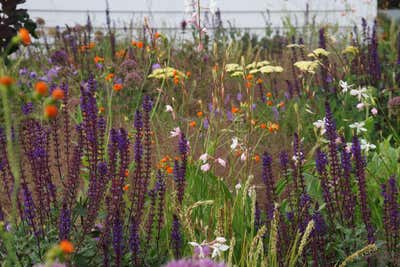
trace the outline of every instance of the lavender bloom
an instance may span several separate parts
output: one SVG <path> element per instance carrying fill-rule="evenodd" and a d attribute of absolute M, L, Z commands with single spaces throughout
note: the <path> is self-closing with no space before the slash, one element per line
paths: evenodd
<path fill-rule="evenodd" d="M 158 243 L 160 239 L 161 229 L 163 225 L 164 221 L 164 217 L 165 197 L 166 189 L 165 178 L 159 169 L 157 176 L 156 189 L 158 193 L 158 198 L 157 219 L 157 235 L 156 239 L 158 245 Z"/>
<path fill-rule="evenodd" d="M 305 159 L 302 150 L 301 146 L 301 142 L 297 133 L 294 134 L 293 147 L 293 155 L 294 153 L 293 160 L 293 168 L 294 172 L 293 174 L 295 189 L 298 194 L 305 194 L 306 190 L 305 189 L 305 185 L 303 173 L 302 166 Z M 300 188 L 298 188 L 298 187 L 300 183 Z"/>
<path fill-rule="evenodd" d="M 351 153 L 347 152 L 345 148 L 342 148 L 341 155 L 341 160 L 343 171 L 341 193 L 343 197 L 343 202 L 344 216 L 347 220 L 350 225 L 353 223 L 354 217 L 354 213 L 356 202 L 356 198 L 352 190 L 351 183 L 351 174 L 352 170 L 351 163 Z M 343 137 L 341 137 L 342 143 L 345 143 Z"/>
<path fill-rule="evenodd" d="M 122 255 L 123 251 L 123 223 L 119 213 L 118 211 L 115 215 L 113 223 L 113 244 L 115 256 L 115 266 L 117 267 L 121 266 Z"/>
<path fill-rule="evenodd" d="M 33 111 L 33 104 L 32 102 L 28 102 L 28 103 L 22 105 L 21 109 L 24 115 L 28 115 L 32 113 Z"/>
<path fill-rule="evenodd" d="M 331 185 L 333 192 L 334 197 L 331 208 L 334 209 L 333 203 L 335 202 L 340 211 L 339 200 L 339 186 L 343 187 L 343 185 L 339 185 L 339 181 L 341 174 L 341 169 L 340 162 L 338 156 L 338 148 L 336 143 L 338 137 L 336 131 L 336 126 L 328 101 L 325 104 L 326 116 L 325 122 L 326 134 L 327 138 L 329 141 L 329 160 L 331 181 Z"/>
<path fill-rule="evenodd" d="M 185 184 L 186 168 L 187 162 L 188 146 L 187 141 L 184 134 L 182 133 L 181 133 L 179 141 L 179 150 L 181 158 L 181 164 L 177 161 L 175 161 L 174 170 L 174 177 L 177 187 L 177 196 L 179 204 L 181 205 L 183 201 L 185 188 Z"/>
<path fill-rule="evenodd" d="M 177 259 L 180 258 L 181 254 L 181 249 L 183 245 L 183 242 L 181 232 L 181 226 L 178 217 L 175 215 L 173 215 L 172 229 L 171 232 L 171 244 L 175 258 Z"/>
<path fill-rule="evenodd" d="M 371 41 L 369 48 L 370 66 L 370 71 L 373 81 L 375 85 L 380 81 L 381 75 L 381 69 L 379 57 L 378 52 L 378 48 L 377 27 L 377 21 L 375 20 L 373 25 Z"/>
<path fill-rule="evenodd" d="M 57 50 L 52 54 L 50 59 L 52 64 L 63 66 L 68 64 L 68 54 L 63 50 Z"/>
<path fill-rule="evenodd" d="M 318 148 L 316 152 L 316 168 L 320 177 L 320 180 L 323 193 L 322 192 L 323 196 L 325 202 L 327 206 L 328 214 L 332 215 L 334 213 L 334 209 L 332 203 L 331 195 L 330 190 L 328 184 L 328 178 L 326 166 L 327 166 L 327 158 L 325 154 Z"/>
<path fill-rule="evenodd" d="M 36 227 L 35 218 L 35 212 L 36 210 L 34 202 L 32 196 L 32 194 L 29 189 L 25 181 L 21 185 L 22 190 L 23 194 L 24 206 L 24 217 L 27 221 L 28 225 L 32 228 L 34 234 L 38 236 L 38 232 Z"/>
<path fill-rule="evenodd" d="M 375 243 L 374 229 L 370 221 L 371 219 L 371 212 L 368 206 L 367 199 L 366 185 L 365 170 L 365 166 L 366 164 L 361 152 L 360 142 L 357 136 L 353 137 L 352 151 L 354 158 L 355 164 L 355 168 L 356 176 L 358 181 L 359 195 L 361 208 L 362 218 L 364 222 L 368 235 L 368 240 L 369 244 Z"/>
<path fill-rule="evenodd" d="M 157 192 L 156 188 L 150 189 L 148 194 L 150 198 L 150 201 L 149 212 L 146 227 L 146 233 L 147 235 L 146 240 L 146 244 L 149 245 L 152 238 L 153 226 L 155 216 L 156 208 L 156 204 Z"/>
<path fill-rule="evenodd" d="M 67 202 L 62 205 L 62 208 L 60 213 L 59 230 L 59 239 L 62 240 L 66 240 L 68 239 L 71 227 L 71 216 L 70 211 L 68 208 Z"/>
<path fill-rule="evenodd" d="M 265 152 L 262 159 L 263 159 L 263 167 L 262 176 L 263 182 L 266 187 L 266 199 L 265 207 L 266 205 L 267 223 L 268 226 L 273 217 L 274 207 L 274 202 L 275 198 L 274 193 L 274 178 L 272 172 L 272 159 L 270 155 L 266 152 Z"/>

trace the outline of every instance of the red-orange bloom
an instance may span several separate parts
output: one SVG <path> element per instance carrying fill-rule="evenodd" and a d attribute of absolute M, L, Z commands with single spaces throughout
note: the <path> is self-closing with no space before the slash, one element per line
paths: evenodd
<path fill-rule="evenodd" d="M 261 123 L 260 126 L 261 129 L 266 129 L 267 127 L 268 126 L 264 123 Z"/>
<path fill-rule="evenodd" d="M 59 88 L 57 88 L 53 90 L 52 94 L 52 98 L 56 100 L 61 100 L 63 99 L 65 94 L 64 92 L 65 91 Z"/>
<path fill-rule="evenodd" d="M 130 187 L 129 183 L 128 185 L 127 183 L 124 187 L 123 185 L 123 191 L 128 191 Z"/>
<path fill-rule="evenodd" d="M 113 73 L 109 73 L 106 77 L 106 79 L 105 77 L 106 81 L 110 81 L 114 78 L 114 74 Z"/>
<path fill-rule="evenodd" d="M 203 112 L 202 111 L 198 111 L 197 113 L 197 117 L 199 117 L 199 118 L 203 116 Z"/>
<path fill-rule="evenodd" d="M 104 60 L 104 58 L 99 56 L 95 56 L 94 58 L 94 61 L 97 65 L 97 63 L 105 61 Z"/>
<path fill-rule="evenodd" d="M 9 86 L 14 83 L 14 79 L 12 77 L 8 76 L 3 76 L 1 77 L 0 78 L 0 84 L 5 86 Z"/>
<path fill-rule="evenodd" d="M 18 32 L 18 34 L 21 40 L 24 45 L 30 45 L 31 43 L 31 38 L 29 32 L 26 28 L 20 28 Z"/>
<path fill-rule="evenodd" d="M 72 243 L 70 241 L 66 240 L 62 240 L 59 245 L 60 249 L 61 247 L 62 252 L 66 254 L 70 254 L 74 252 L 74 247 Z"/>
<path fill-rule="evenodd" d="M 196 126 L 196 122 L 195 121 L 191 121 L 189 124 L 190 127 L 195 127 Z"/>
<path fill-rule="evenodd" d="M 44 113 L 45 117 L 49 118 L 53 118 L 57 116 L 58 112 L 58 110 L 57 106 L 53 105 L 47 105 L 44 110 Z"/>
<path fill-rule="evenodd" d="M 114 91 L 118 92 L 118 91 L 122 90 L 123 86 L 121 85 L 123 84 L 118 83 L 114 84 L 113 88 L 114 90 Z"/>
<path fill-rule="evenodd" d="M 239 112 L 239 108 L 235 107 L 232 107 L 231 110 L 232 114 L 233 112 L 234 114 Z"/>
<path fill-rule="evenodd" d="M 136 41 L 136 47 L 140 48 L 140 49 L 144 47 L 144 43 L 142 41 L 138 41 L 137 43 Z"/>
<path fill-rule="evenodd" d="M 270 100 L 268 100 L 267 103 L 268 106 L 272 106 L 273 104 L 274 103 Z"/>
<path fill-rule="evenodd" d="M 169 165 L 166 169 L 166 170 L 168 174 L 172 174 L 173 172 L 173 168 L 170 166 Z"/>
<path fill-rule="evenodd" d="M 47 94 L 48 92 L 48 86 L 45 82 L 41 81 L 37 81 L 35 85 L 35 90 L 37 94 L 38 92 L 38 94 L 43 96 Z"/>

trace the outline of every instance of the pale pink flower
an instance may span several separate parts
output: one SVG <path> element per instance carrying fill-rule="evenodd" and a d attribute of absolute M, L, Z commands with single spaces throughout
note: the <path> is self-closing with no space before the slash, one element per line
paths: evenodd
<path fill-rule="evenodd" d="M 210 168 L 211 167 L 209 163 L 208 163 L 201 165 L 200 169 L 204 172 L 207 172 Z"/>
<path fill-rule="evenodd" d="M 220 158 L 217 158 L 216 160 L 222 167 L 226 167 L 226 161 Z"/>

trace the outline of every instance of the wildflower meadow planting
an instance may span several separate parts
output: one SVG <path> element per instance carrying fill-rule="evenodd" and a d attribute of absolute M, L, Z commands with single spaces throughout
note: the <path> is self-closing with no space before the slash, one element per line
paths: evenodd
<path fill-rule="evenodd" d="M 18 9 L 16 1 L 0 1 L 2 5 L 0 32 L 0 266 L 94 266 L 241 267 L 250 266 L 283 267 L 306 266 L 400 266 L 400 26 L 380 16 L 373 24 L 363 20 L 344 32 L 333 25 L 311 24 L 302 28 L 287 25 L 283 32 L 268 31 L 260 36 L 221 26 L 206 30 L 200 15 L 201 4 L 195 5 L 193 19 L 181 23 L 182 38 L 173 37 L 144 22 L 138 31 L 128 28 L 117 32 L 108 13 L 106 29 L 95 30 L 89 17 L 86 25 L 47 28 L 43 19 L 32 20 L 26 10 Z"/>

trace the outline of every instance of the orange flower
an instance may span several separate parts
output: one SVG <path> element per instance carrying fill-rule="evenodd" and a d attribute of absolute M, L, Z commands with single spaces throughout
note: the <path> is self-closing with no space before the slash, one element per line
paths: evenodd
<path fill-rule="evenodd" d="M 60 89 L 61 88 L 57 88 L 53 90 L 52 94 L 52 98 L 55 100 L 62 100 L 64 97 L 64 90 Z"/>
<path fill-rule="evenodd" d="M 173 83 L 176 85 L 180 84 L 179 83 L 179 77 L 175 76 L 173 79 Z"/>
<path fill-rule="evenodd" d="M 20 28 L 18 32 L 18 34 L 21 40 L 24 45 L 29 45 L 31 44 L 31 40 L 29 32 L 26 28 Z"/>
<path fill-rule="evenodd" d="M 175 156 L 174 159 L 175 161 L 179 161 L 180 160 L 179 156 Z"/>
<path fill-rule="evenodd" d="M 163 163 L 167 162 L 169 160 L 169 156 L 166 156 L 162 158 L 161 161 Z"/>
<path fill-rule="evenodd" d="M 268 106 L 272 106 L 273 104 L 274 103 L 270 100 L 268 100 L 267 103 Z"/>
<path fill-rule="evenodd" d="M 173 168 L 171 166 L 167 166 L 166 171 L 168 174 L 172 174 L 173 172 Z"/>
<path fill-rule="evenodd" d="M 136 46 L 137 44 L 137 42 L 135 41 L 131 41 L 132 46 Z"/>
<path fill-rule="evenodd" d="M 129 175 L 129 170 L 125 170 L 125 177 L 128 177 Z"/>
<path fill-rule="evenodd" d="M 272 133 L 278 131 L 279 129 L 279 124 L 275 123 L 273 123 L 269 126 L 268 130 L 270 130 L 268 131 Z"/>
<path fill-rule="evenodd" d="M 95 47 L 95 43 L 94 42 L 90 42 L 88 46 L 86 47 L 90 49 L 91 49 Z"/>
<path fill-rule="evenodd" d="M 191 73 L 192 72 L 188 71 L 187 70 L 186 75 L 189 79 L 191 75 Z"/>
<path fill-rule="evenodd" d="M 203 112 L 202 111 L 198 111 L 197 113 L 197 117 L 199 117 L 199 118 L 203 116 Z"/>
<path fill-rule="evenodd" d="M 122 49 L 120 50 L 115 53 L 116 57 L 120 58 L 124 57 L 125 53 L 125 51 L 126 50 Z"/>
<path fill-rule="evenodd" d="M 157 31 L 154 35 L 154 38 L 157 39 L 162 36 L 161 35 L 159 32 L 158 33 Z"/>
<path fill-rule="evenodd" d="M 45 117 L 49 118 L 53 118 L 57 116 L 58 112 L 58 110 L 57 106 L 53 105 L 47 105 L 44 110 L 44 113 Z"/>
<path fill-rule="evenodd" d="M 118 92 L 118 91 L 122 90 L 123 86 L 121 85 L 123 84 L 118 83 L 114 84 L 113 88 L 114 90 L 114 91 Z"/>
<path fill-rule="evenodd" d="M 43 96 L 47 94 L 48 92 L 48 86 L 45 82 L 41 81 L 37 81 L 35 85 L 35 90 L 37 94 L 38 92 L 38 94 Z"/>
<path fill-rule="evenodd" d="M 94 61 L 97 65 L 97 63 L 105 61 L 104 60 L 104 58 L 97 56 L 94 57 Z"/>
<path fill-rule="evenodd" d="M 282 100 L 278 105 L 279 108 L 281 108 L 285 106 L 285 104 Z"/>
<path fill-rule="evenodd" d="M 189 124 L 190 127 L 195 127 L 196 126 L 196 122 L 195 121 L 191 121 Z"/>
<path fill-rule="evenodd" d="M 106 77 L 106 79 L 105 77 L 106 81 L 110 81 L 114 78 L 114 74 L 113 73 L 109 73 Z"/>
<path fill-rule="evenodd" d="M 127 185 L 123 186 L 123 191 L 125 191 L 125 192 L 129 190 L 130 186 L 129 184 L 125 184 Z"/>
<path fill-rule="evenodd" d="M 14 79 L 12 77 L 8 76 L 3 76 L 1 77 L 0 78 L 0 84 L 5 86 L 9 86 L 14 83 Z"/>
<path fill-rule="evenodd" d="M 252 83 L 249 81 L 247 81 L 245 85 L 247 89 L 248 88 L 251 88 L 252 87 Z"/>
<path fill-rule="evenodd" d="M 105 109 L 104 107 L 99 107 L 99 111 L 100 113 L 104 113 Z"/>
<path fill-rule="evenodd" d="M 232 113 L 235 114 L 239 112 L 239 108 L 236 107 L 232 107 L 231 110 Z"/>
<path fill-rule="evenodd" d="M 260 156 L 256 154 L 257 155 L 254 155 L 253 159 L 257 164 L 260 160 Z"/>
<path fill-rule="evenodd" d="M 213 70 L 216 71 L 218 70 L 218 64 L 217 63 L 213 66 Z"/>
<path fill-rule="evenodd" d="M 272 93 L 268 92 L 267 91 L 266 95 L 268 98 L 272 97 Z"/>
<path fill-rule="evenodd" d="M 246 77 L 246 78 L 248 81 L 253 80 L 254 76 L 252 74 L 248 74 Z"/>
<path fill-rule="evenodd" d="M 136 48 L 137 47 L 141 49 L 144 47 L 144 43 L 142 41 L 138 41 L 136 44 Z"/>
<path fill-rule="evenodd" d="M 59 246 L 63 253 L 68 254 L 70 254 L 74 252 L 74 247 L 72 243 L 70 241 L 66 240 L 62 240 L 59 244 Z"/>
<path fill-rule="evenodd" d="M 262 84 L 263 82 L 264 81 L 260 78 L 258 79 L 257 79 L 256 83 L 258 84 Z"/>
<path fill-rule="evenodd" d="M 264 123 L 260 124 L 260 126 L 261 129 L 266 129 L 267 127 L 268 126 Z"/>
<path fill-rule="evenodd" d="M 253 119 L 252 118 L 251 123 L 253 126 L 256 125 L 256 120 Z"/>

